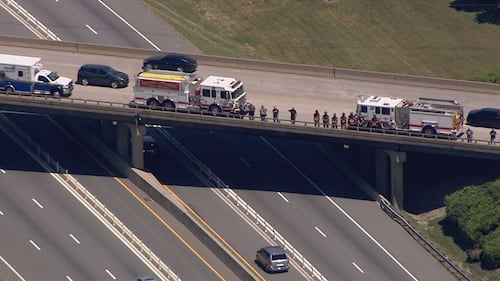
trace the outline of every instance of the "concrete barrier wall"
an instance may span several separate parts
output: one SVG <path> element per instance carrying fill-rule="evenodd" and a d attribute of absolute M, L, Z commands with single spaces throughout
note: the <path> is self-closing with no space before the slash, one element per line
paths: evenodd
<path fill-rule="evenodd" d="M 72 127 L 81 140 L 95 149 L 118 171 L 130 180 L 153 200 L 175 217 L 188 229 L 227 266 L 243 281 L 248 281 L 259 280 L 250 269 L 240 263 L 238 258 L 233 255 L 230 250 L 225 247 L 222 242 L 206 229 L 204 225 L 200 222 L 175 198 L 165 190 L 160 182 L 152 174 L 130 167 L 129 164 L 116 154 L 113 150 L 109 148 L 91 131 L 98 127 L 91 121 L 85 121 L 74 119 L 66 123 Z M 168 259 L 164 262 L 168 265 Z"/>
<path fill-rule="evenodd" d="M 398 84 L 438 88 L 456 90 L 500 94 L 500 84 L 486 83 L 471 81 L 449 79 L 401 74 L 397 74 L 357 70 L 349 69 L 335 68 L 335 78 L 378 82 L 394 84 Z"/>
<path fill-rule="evenodd" d="M 384 83 L 416 86 L 485 93 L 500 94 L 500 84 L 486 83 L 461 80 L 448 79 L 378 72 L 339 68 L 305 65 L 235 58 L 212 56 L 197 54 L 187 54 L 197 59 L 200 64 L 205 65 L 253 70 L 325 77 L 335 79 L 346 79 L 379 82 Z M 149 56 L 162 54 L 163 52 L 152 50 L 82 43 L 44 40 L 39 39 L 5 36 L 0 36 L 0 45 L 44 49 L 77 53 L 125 57 L 130 58 L 138 58 L 142 59 Z"/>

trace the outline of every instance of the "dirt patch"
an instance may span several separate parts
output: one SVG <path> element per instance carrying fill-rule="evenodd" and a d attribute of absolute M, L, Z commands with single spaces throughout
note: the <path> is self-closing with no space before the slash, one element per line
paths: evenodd
<path fill-rule="evenodd" d="M 427 226 L 429 221 L 438 218 L 445 216 L 446 212 L 445 206 L 440 208 L 434 209 L 430 211 L 419 214 L 418 215 L 410 214 L 419 224 L 423 226 Z"/>

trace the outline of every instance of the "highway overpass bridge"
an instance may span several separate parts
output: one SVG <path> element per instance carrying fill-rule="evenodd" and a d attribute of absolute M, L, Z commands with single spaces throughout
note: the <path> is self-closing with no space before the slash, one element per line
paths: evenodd
<path fill-rule="evenodd" d="M 136 108 L 132 108 L 127 104 L 114 103 L 79 99 L 12 95 L 5 94 L 0 97 L 0 110 L 44 114 L 84 120 L 123 157 L 129 160 L 132 166 L 141 169 L 143 168 L 143 137 L 147 126 L 163 126 L 186 127 L 245 134 L 255 134 L 265 136 L 298 139 L 327 144 L 341 155 L 351 155 L 363 156 L 363 161 L 353 160 L 365 165 L 366 170 L 374 170 L 374 180 L 372 184 L 376 186 L 379 192 L 390 197 L 393 203 L 402 207 L 403 197 L 403 167 L 407 152 L 417 152 L 495 160 L 500 160 L 500 146 L 492 146 L 483 141 L 468 143 L 458 140 L 428 138 L 420 136 L 412 136 L 401 134 L 394 134 L 394 131 L 376 132 L 313 127 L 313 123 L 301 122 L 291 123 L 287 120 L 277 123 L 220 116 L 195 111 L 189 112 L 166 111 Z"/>

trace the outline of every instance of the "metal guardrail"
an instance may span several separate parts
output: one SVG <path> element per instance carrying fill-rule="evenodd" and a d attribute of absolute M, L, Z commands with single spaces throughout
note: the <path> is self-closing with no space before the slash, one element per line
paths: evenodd
<path fill-rule="evenodd" d="M 438 249 L 412 226 L 410 223 L 393 208 L 389 201 L 382 196 L 380 196 L 378 201 L 383 211 L 387 213 L 392 219 L 398 223 L 413 237 L 428 249 L 428 251 L 432 254 L 442 263 L 447 266 L 450 271 L 457 277 L 461 280 L 472 281 L 472 279 L 464 272 L 450 259 Z"/>
<path fill-rule="evenodd" d="M 354 183 L 370 196 L 371 199 L 378 202 L 381 209 L 390 217 L 399 224 L 419 243 L 423 246 L 454 275 L 461 280 L 472 281 L 458 266 L 438 249 L 412 226 L 409 222 L 394 209 L 389 201 L 370 186 L 360 177 L 359 177 L 355 171 L 351 170 L 348 166 L 342 165 L 338 162 L 334 162 L 338 169 L 340 169 L 344 174 L 348 175 Z M 325 154 L 333 154 L 324 146 L 318 146 L 318 149 Z"/>
<path fill-rule="evenodd" d="M 172 144 L 186 157 L 194 164 L 201 173 L 205 174 L 209 181 L 214 184 L 215 187 L 221 189 L 232 202 L 239 208 L 264 231 L 269 234 L 271 238 L 279 243 L 287 250 L 291 257 L 295 259 L 312 277 L 320 281 L 327 281 L 326 277 L 321 274 L 318 269 L 311 264 L 301 253 L 276 230 L 246 202 L 231 189 L 207 167 L 200 161 L 189 151 L 172 136 L 164 130 L 159 130 L 164 137 Z"/>
<path fill-rule="evenodd" d="M 39 156 L 41 160 L 45 162 L 54 172 L 63 176 L 66 182 L 80 197 L 97 211 L 101 217 L 104 219 L 119 233 L 133 246 L 135 250 L 145 258 L 169 280 L 178 281 L 182 280 L 151 250 L 117 217 L 101 202 L 73 177 L 69 174 L 68 170 L 63 167 L 46 152 L 35 142 L 13 123 L 3 114 L 0 113 L 0 122 L 9 127 L 12 131 L 16 132 L 16 136 L 20 138 L 26 147 Z"/>
<path fill-rule="evenodd" d="M 13 0 L 1 0 L 0 6 L 2 6 L 11 13 L 15 15 L 21 21 L 27 24 L 29 29 L 42 39 L 48 39 L 56 41 L 61 41 L 61 39 L 50 30 L 21 6 Z"/>

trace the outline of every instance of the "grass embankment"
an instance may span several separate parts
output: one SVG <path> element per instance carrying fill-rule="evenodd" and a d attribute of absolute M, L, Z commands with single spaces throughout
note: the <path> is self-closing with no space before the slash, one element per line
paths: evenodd
<path fill-rule="evenodd" d="M 361 0 L 310 0 L 306 1 L 288 0 L 213 0 L 209 1 L 187 0 L 142 0 L 189 40 L 205 54 L 309 64 L 378 71 L 462 79 L 470 79 L 492 71 L 500 71 L 500 25 L 476 23 L 476 12 L 462 12 L 450 7 L 454 0 L 381 0 L 377 1 Z"/>

